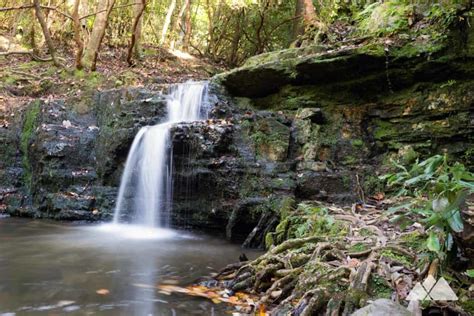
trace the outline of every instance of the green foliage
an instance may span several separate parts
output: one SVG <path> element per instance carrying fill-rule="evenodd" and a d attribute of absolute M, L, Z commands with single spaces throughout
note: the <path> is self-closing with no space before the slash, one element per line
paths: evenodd
<path fill-rule="evenodd" d="M 390 299 L 393 292 L 393 290 L 385 279 L 377 274 L 372 274 L 372 275 L 369 281 L 369 290 L 374 298 L 383 298 Z"/>
<path fill-rule="evenodd" d="M 358 14 L 356 19 L 359 23 L 359 28 L 362 33 L 375 35 L 377 36 L 388 35 L 395 32 L 399 32 L 408 28 L 409 26 L 409 15 L 413 10 L 413 6 L 406 1 L 398 0 L 392 0 L 384 2 L 375 2 L 367 6 Z"/>
<path fill-rule="evenodd" d="M 456 84 L 458 82 L 455 80 L 448 80 L 448 81 L 444 83 L 441 86 L 440 84 L 440 88 L 443 88 L 452 86 Z"/>
<path fill-rule="evenodd" d="M 41 106 L 40 101 L 35 101 L 25 113 L 23 127 L 20 139 L 20 148 L 23 154 L 22 160 L 24 171 L 24 180 L 25 186 L 29 189 L 31 188 L 32 176 L 32 171 L 29 159 L 29 152 L 28 152 L 30 141 L 34 133 L 37 126 L 37 121 L 41 110 Z"/>
<path fill-rule="evenodd" d="M 446 155 L 436 155 L 421 162 L 417 161 L 409 168 L 393 161 L 394 165 L 401 171 L 383 176 L 389 186 L 399 188 L 398 195 L 415 197 L 410 202 L 390 209 L 392 213 L 405 210 L 419 218 L 429 233 L 426 245 L 429 250 L 442 256 L 445 251 L 451 250 L 454 243 L 453 234 L 462 232 L 464 228 L 461 216 L 460 209 L 468 194 L 474 192 L 474 175 L 470 172 L 460 162 L 450 163 Z M 408 220 L 402 214 L 392 220 Z"/>
<path fill-rule="evenodd" d="M 414 263 L 410 259 L 405 256 L 401 254 L 397 254 L 397 253 L 391 250 L 387 250 L 387 249 L 382 251 L 381 256 L 388 258 L 394 261 L 402 264 L 406 266 L 410 266 Z"/>
<path fill-rule="evenodd" d="M 457 10 L 455 3 L 449 5 L 437 3 L 433 3 L 435 4 L 430 5 L 428 10 L 423 14 L 427 17 L 432 21 L 439 23 L 445 26 L 448 26 L 455 22 Z"/>
<path fill-rule="evenodd" d="M 288 239 L 312 236 L 322 236 L 337 239 L 341 238 L 347 234 L 347 227 L 344 222 L 335 220 L 333 216 L 329 215 L 328 211 L 326 208 L 316 204 L 304 203 L 299 203 L 295 209 L 293 207 L 294 200 L 287 201 L 283 200 L 280 207 L 286 207 L 284 218 L 282 217 L 280 222 L 274 232 L 268 233 L 266 237 L 266 246 L 268 247 L 272 244 L 277 245 Z M 284 206 L 286 202 L 291 203 L 291 207 Z"/>
<path fill-rule="evenodd" d="M 339 236 L 344 235 L 346 231 L 342 224 L 336 221 L 332 216 L 328 214 L 328 210 L 326 208 L 305 203 L 299 204 L 295 213 L 290 218 L 293 225 L 290 229 L 291 233 L 289 237 L 294 238 L 306 237 L 311 235 L 332 236 Z"/>

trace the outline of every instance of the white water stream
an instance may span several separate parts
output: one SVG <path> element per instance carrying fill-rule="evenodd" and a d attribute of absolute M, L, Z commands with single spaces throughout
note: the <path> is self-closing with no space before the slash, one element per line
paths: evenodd
<path fill-rule="evenodd" d="M 169 226 L 172 198 L 172 145 L 170 135 L 170 129 L 175 123 L 199 121 L 207 118 L 208 111 L 207 92 L 207 82 L 188 82 L 171 87 L 168 97 L 167 106 L 167 117 L 165 121 L 157 125 L 143 127 L 136 135 L 129 152 L 121 181 L 112 225 L 107 225 L 106 229 L 129 235 L 133 238 L 155 238 L 167 236 L 170 232 L 162 229 Z M 122 214 L 133 214 L 132 221 L 123 226 L 122 222 Z"/>

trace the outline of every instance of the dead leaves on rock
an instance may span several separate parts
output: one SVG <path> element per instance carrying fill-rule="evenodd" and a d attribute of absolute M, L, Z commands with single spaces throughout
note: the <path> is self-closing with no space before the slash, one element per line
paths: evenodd
<path fill-rule="evenodd" d="M 194 285 L 183 287 L 173 284 L 169 284 L 174 282 L 170 282 L 167 280 L 161 284 L 155 287 L 155 286 L 143 284 L 132 284 L 137 287 L 148 288 L 154 288 L 160 293 L 165 295 L 180 294 L 203 298 L 211 300 L 215 304 L 225 303 L 234 306 L 238 312 L 247 312 L 254 309 L 258 300 L 258 296 L 240 292 L 234 293 L 228 290 L 217 288 L 208 287 L 203 285 Z M 263 305 L 260 310 L 264 310 Z"/>

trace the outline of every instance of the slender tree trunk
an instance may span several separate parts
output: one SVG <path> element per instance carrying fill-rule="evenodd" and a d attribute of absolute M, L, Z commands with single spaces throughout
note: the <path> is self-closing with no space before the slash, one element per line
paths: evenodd
<path fill-rule="evenodd" d="M 161 33 L 160 44 L 161 45 L 163 45 L 165 43 L 166 37 L 171 21 L 172 16 L 176 7 L 176 0 L 171 0 L 171 2 L 168 8 L 164 23 L 163 28 Z"/>
<path fill-rule="evenodd" d="M 309 25 L 313 24 L 317 22 L 317 17 L 314 5 L 313 4 L 312 0 L 303 0 L 304 4 L 304 15 L 305 25 Z"/>
<path fill-rule="evenodd" d="M 186 8 L 186 4 L 188 0 L 184 0 L 183 6 L 181 8 L 173 26 L 172 34 L 173 38 L 171 45 L 171 48 L 174 49 L 176 44 L 176 39 L 178 38 L 181 31 L 182 25 L 182 21 Z"/>
<path fill-rule="evenodd" d="M 262 35 L 264 28 L 266 16 L 266 13 L 270 5 L 270 0 L 266 0 L 264 3 L 263 7 L 259 10 L 259 14 L 260 20 L 257 26 L 256 27 L 256 38 L 255 53 L 253 54 L 257 55 L 260 54 L 264 52 L 266 42 L 262 37 Z"/>
<path fill-rule="evenodd" d="M 38 49 L 36 41 L 36 24 L 34 21 L 35 17 L 35 13 L 36 12 L 32 11 L 32 22 L 30 26 L 29 35 L 29 43 L 32 49 L 32 51 L 34 55 L 38 55 Z"/>
<path fill-rule="evenodd" d="M 191 0 L 186 0 L 185 21 L 185 26 L 183 42 L 183 49 L 184 51 L 188 51 L 191 37 L 192 28 L 191 9 Z"/>
<path fill-rule="evenodd" d="M 211 2 L 210 0 L 206 0 L 206 6 L 207 10 L 206 10 L 208 21 L 208 28 L 207 41 L 206 50 L 205 52 L 208 56 L 211 51 L 214 39 L 214 22 L 212 8 Z"/>
<path fill-rule="evenodd" d="M 75 60 L 75 65 L 76 69 L 80 70 L 83 68 L 82 61 L 82 56 L 84 48 L 84 44 L 81 36 L 82 32 L 81 30 L 82 26 L 79 17 L 79 9 L 81 1 L 82 0 L 75 0 L 72 13 L 73 21 L 74 35 L 74 39 L 76 43 L 77 48 Z"/>
<path fill-rule="evenodd" d="M 91 35 L 86 48 L 82 61 L 83 66 L 95 72 L 96 67 L 97 59 L 101 43 L 105 34 L 109 16 L 111 12 L 115 2 L 115 0 L 98 0 L 97 13 L 94 23 Z"/>
<path fill-rule="evenodd" d="M 216 27 L 214 22 L 213 23 L 213 40 L 211 48 L 211 55 L 216 57 L 219 47 L 218 43 L 219 45 L 220 40 L 225 33 L 225 29 L 224 27 L 221 31 L 221 36 L 217 36 L 215 32 L 219 29 Z M 224 0 L 219 0 L 218 7 L 217 5 L 217 10 L 215 10 L 213 17 L 213 21 L 216 21 L 220 20 L 221 18 L 222 8 L 224 4 Z M 223 24 L 226 25 L 226 23 Z"/>
<path fill-rule="evenodd" d="M 43 14 L 41 10 L 41 7 L 40 0 L 34 0 L 35 12 L 37 18 L 42 28 L 43 34 L 50 54 L 54 64 L 59 67 L 62 67 L 56 56 L 55 51 L 54 45 L 52 40 Z"/>
<path fill-rule="evenodd" d="M 296 0 L 295 20 L 293 26 L 293 40 L 296 40 L 299 36 L 304 34 L 309 28 L 316 27 L 320 32 L 325 30 L 325 25 L 320 22 L 317 14 L 312 0 Z"/>
<path fill-rule="evenodd" d="M 295 19 L 293 25 L 293 40 L 295 40 L 301 35 L 304 33 L 304 25 L 303 20 L 305 8 L 304 10 L 304 0 L 297 0 L 296 2 Z"/>
<path fill-rule="evenodd" d="M 141 0 L 140 4 L 136 4 L 134 9 L 135 17 L 133 22 L 132 33 L 130 44 L 128 50 L 127 62 L 131 67 L 133 64 L 133 59 L 134 57 L 138 59 L 140 56 L 140 47 L 139 49 L 141 34 L 141 23 L 143 15 L 146 5 L 146 0 Z"/>
<path fill-rule="evenodd" d="M 239 45 L 242 35 L 242 19 L 244 15 L 244 9 L 240 9 L 237 17 L 236 18 L 236 23 L 235 28 L 233 34 L 231 49 L 230 62 L 231 65 L 235 65 L 237 64 Z"/>
<path fill-rule="evenodd" d="M 81 31 L 83 42 L 84 48 L 88 44 L 90 36 L 90 32 L 87 25 L 87 19 L 81 19 L 80 21 Z M 80 3 L 78 11 L 79 18 L 85 16 L 90 13 L 89 10 L 89 1 L 87 0 L 81 0 Z"/>

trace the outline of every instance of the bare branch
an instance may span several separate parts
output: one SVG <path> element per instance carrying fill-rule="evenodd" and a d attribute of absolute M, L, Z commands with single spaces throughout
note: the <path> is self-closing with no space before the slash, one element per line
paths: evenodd
<path fill-rule="evenodd" d="M 90 14 L 88 14 L 79 18 L 79 20 L 82 20 L 96 15 L 100 13 L 106 12 L 107 10 L 108 9 L 104 9 Z M 135 5 L 139 5 L 142 3 L 138 2 L 135 2 L 137 3 L 123 4 L 125 5 L 115 6 L 111 9 L 113 10 L 128 7 Z"/>
<path fill-rule="evenodd" d="M 4 7 L 0 8 L 0 12 L 10 11 L 17 10 L 30 9 L 34 8 L 34 5 L 22 5 L 24 6 L 10 7 Z M 57 7 L 48 6 L 40 5 L 41 9 L 52 10 L 50 11 L 55 11 L 59 14 L 64 16 L 70 19 L 72 19 L 72 16 L 59 10 Z"/>
<path fill-rule="evenodd" d="M 33 60 L 38 61 L 45 62 L 50 61 L 53 59 L 51 58 L 42 58 L 38 56 L 32 51 L 11 51 L 7 52 L 0 52 L 0 56 L 4 56 L 6 57 L 12 55 L 30 55 Z"/>

